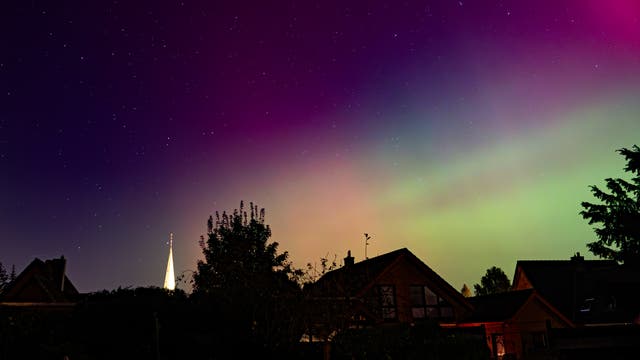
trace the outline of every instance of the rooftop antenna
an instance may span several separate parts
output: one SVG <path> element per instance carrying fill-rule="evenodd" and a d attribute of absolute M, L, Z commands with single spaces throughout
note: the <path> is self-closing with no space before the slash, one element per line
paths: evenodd
<path fill-rule="evenodd" d="M 364 233 L 365 241 L 365 260 L 368 259 L 367 252 L 367 248 L 369 244 L 369 241 L 371 238 L 368 233 Z"/>

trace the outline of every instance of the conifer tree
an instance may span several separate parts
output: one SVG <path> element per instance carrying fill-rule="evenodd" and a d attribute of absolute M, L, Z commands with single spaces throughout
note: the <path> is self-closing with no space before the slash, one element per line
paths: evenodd
<path fill-rule="evenodd" d="M 0 291 L 2 291 L 4 287 L 8 284 L 9 280 L 9 277 L 5 268 L 1 262 L 0 263 Z"/>
<path fill-rule="evenodd" d="M 9 281 L 14 281 L 17 275 L 16 274 L 15 264 L 13 264 L 11 270 L 10 276 L 9 277 Z"/>
<path fill-rule="evenodd" d="M 623 148 L 616 151 L 625 157 L 627 163 L 624 170 L 633 176 L 630 181 L 619 178 L 609 178 L 605 179 L 608 192 L 602 190 L 594 185 L 590 187 L 592 194 L 600 203 L 581 202 L 581 206 L 585 209 L 579 213 L 592 225 L 597 224 L 601 226 L 594 228 L 598 240 L 587 244 L 588 249 L 595 255 L 627 264 L 640 264 L 640 148 L 635 144 L 631 149 Z"/>

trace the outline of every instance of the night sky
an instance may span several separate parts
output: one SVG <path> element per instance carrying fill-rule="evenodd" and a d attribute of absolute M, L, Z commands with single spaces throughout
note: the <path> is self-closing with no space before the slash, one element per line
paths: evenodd
<path fill-rule="evenodd" d="M 624 161 L 614 150 L 640 143 L 640 3 L 634 0 L 514 1 L 95 1 L 59 2 L 10 0 L 0 3 L 0 259 L 21 269 L 35 258 L 66 257 L 68 275 L 81 292 L 124 286 L 162 285 L 168 252 L 168 233 L 175 232 L 176 273 L 194 269 L 201 252 L 197 242 L 211 212 L 236 208 L 242 199 L 265 207 L 274 238 L 298 266 L 336 254 L 340 262 L 350 248 L 357 261 L 364 257 L 364 232 L 371 234 L 369 257 L 406 246 L 456 288 L 477 282 L 488 267 L 499 266 L 511 277 L 517 259 L 567 259 L 577 251 L 587 255 L 586 243 L 596 239 L 591 228 L 578 214 L 581 200 L 592 200 L 588 186 L 623 174 Z"/>

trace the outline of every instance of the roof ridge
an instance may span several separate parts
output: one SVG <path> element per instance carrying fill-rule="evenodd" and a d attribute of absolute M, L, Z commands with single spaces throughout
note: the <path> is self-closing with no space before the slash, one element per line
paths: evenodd
<path fill-rule="evenodd" d="M 410 252 L 406 247 L 398 249 L 394 250 L 387 253 L 381 254 L 374 257 L 365 259 L 348 266 L 344 265 L 336 269 L 330 271 L 324 274 L 321 278 L 331 273 L 338 272 L 345 269 L 351 269 L 355 267 L 361 266 L 365 264 L 373 262 L 374 260 L 378 260 L 383 257 L 387 257 L 391 258 L 391 255 L 399 255 L 403 252 Z"/>
<path fill-rule="evenodd" d="M 528 288 L 526 289 L 510 290 L 497 293 L 482 295 L 470 297 L 469 299 L 482 299 L 491 297 L 504 296 L 509 296 L 518 293 L 535 292 L 535 288 Z"/>
<path fill-rule="evenodd" d="M 527 262 L 532 263 L 582 263 L 587 262 L 592 263 L 596 262 L 603 263 L 617 263 L 615 260 L 599 259 L 581 260 L 577 261 L 569 259 L 565 260 L 558 259 L 544 260 L 527 259 L 525 260 L 517 260 L 517 263 Z"/>

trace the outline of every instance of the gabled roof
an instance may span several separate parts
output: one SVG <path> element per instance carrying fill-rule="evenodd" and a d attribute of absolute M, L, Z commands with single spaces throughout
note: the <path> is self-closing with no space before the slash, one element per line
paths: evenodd
<path fill-rule="evenodd" d="M 66 267 L 66 259 L 62 258 L 43 261 L 37 258 L 32 261 L 4 290 L 0 296 L 0 301 L 5 302 L 57 303 L 70 302 L 77 300 L 79 293 L 70 281 L 65 275 Z"/>
<path fill-rule="evenodd" d="M 518 283 L 521 277 L 525 276 L 535 290 L 568 318 L 573 318 L 576 310 L 583 300 L 583 295 L 595 285 L 593 281 L 589 281 L 595 274 L 617 269 L 619 265 L 613 260 L 585 260 L 580 257 L 569 260 L 519 260 L 516 265 L 516 270 L 513 282 L 514 286 Z"/>
<path fill-rule="evenodd" d="M 525 290 L 511 291 L 488 295 L 472 297 L 468 298 L 469 302 L 473 305 L 475 309 L 473 315 L 466 321 L 473 322 L 491 322 L 504 321 L 512 318 L 523 305 L 524 305 L 534 292 L 533 288 Z"/>
<path fill-rule="evenodd" d="M 361 296 L 375 284 L 378 279 L 397 263 L 403 259 L 411 262 L 443 290 L 446 291 L 460 303 L 470 309 L 472 308 L 467 299 L 405 247 L 397 250 L 337 269 L 327 273 L 314 283 L 305 288 L 312 296 L 333 297 L 357 297 Z"/>
<path fill-rule="evenodd" d="M 314 283 L 309 285 L 307 288 L 313 295 L 334 296 L 354 296 L 369 284 L 383 272 L 388 267 L 400 257 L 404 252 L 408 252 L 407 248 L 403 248 L 350 265 L 346 265 L 338 269 L 329 272 L 324 275 Z"/>
<path fill-rule="evenodd" d="M 528 289 L 524 290 L 517 290 L 482 296 L 468 298 L 475 309 L 473 314 L 470 318 L 465 320 L 466 323 L 478 323 L 501 322 L 507 321 L 514 318 L 529 303 L 535 299 L 539 301 L 547 310 L 550 314 L 554 315 L 568 325 L 573 327 L 573 323 L 542 297 L 533 289 Z"/>
<path fill-rule="evenodd" d="M 573 259 L 571 260 L 518 260 L 516 266 L 516 276 L 518 276 L 517 269 L 519 268 L 525 271 L 526 276 L 533 284 L 542 285 L 543 282 L 549 285 L 549 280 L 553 280 L 554 276 L 561 275 L 565 276 L 577 270 L 588 272 L 598 269 L 610 269 L 619 267 L 615 260 L 587 260 Z M 518 279 L 514 277 L 514 285 Z M 555 282 L 560 282 L 557 278 Z"/>

